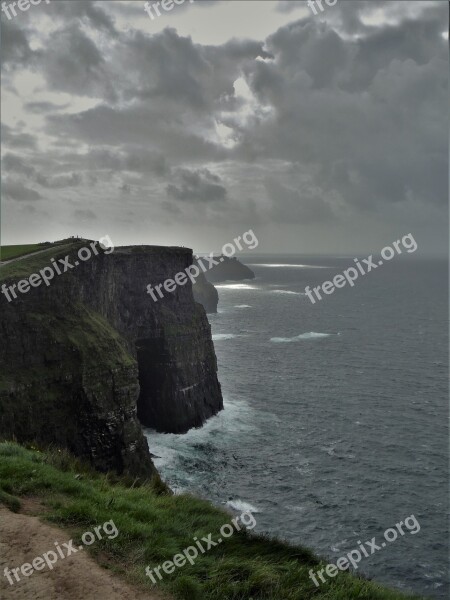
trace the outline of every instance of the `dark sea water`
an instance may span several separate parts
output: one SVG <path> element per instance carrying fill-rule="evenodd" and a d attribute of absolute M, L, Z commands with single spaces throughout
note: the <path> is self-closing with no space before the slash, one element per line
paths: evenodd
<path fill-rule="evenodd" d="M 256 273 L 255 281 L 219 285 L 219 314 L 210 316 L 226 409 L 200 429 L 181 435 L 148 434 L 151 451 L 162 458 L 155 461 L 164 478 L 177 490 L 188 490 L 238 511 L 249 508 L 255 511 L 257 529 L 309 547 L 332 561 L 358 547 L 357 541 L 383 538 L 384 530 L 414 514 L 421 528 L 414 536 L 408 532 L 360 563 L 359 572 L 391 586 L 439 599 L 449 598 L 447 502 L 448 472 L 448 275 L 445 261 L 418 260 L 412 255 L 396 256 L 391 262 L 359 279 L 354 287 L 343 288 L 313 305 L 303 293 L 306 285 L 318 285 L 354 263 L 352 258 L 252 256 L 243 259 Z"/>

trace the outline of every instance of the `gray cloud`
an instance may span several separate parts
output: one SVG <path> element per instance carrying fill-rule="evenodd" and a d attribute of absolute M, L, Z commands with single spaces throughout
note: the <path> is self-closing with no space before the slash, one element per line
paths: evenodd
<path fill-rule="evenodd" d="M 2 146 L 6 148 L 10 147 L 13 148 L 21 148 L 31 150 L 35 148 L 37 142 L 36 137 L 30 134 L 26 133 L 15 132 L 12 128 L 2 122 L 1 127 L 1 132 Z"/>
<path fill-rule="evenodd" d="M 61 106 L 55 104 L 51 102 L 29 102 L 24 105 L 25 110 L 35 114 L 45 114 L 50 112 L 54 112 L 58 111 L 63 110 L 69 106 L 68 104 Z"/>
<path fill-rule="evenodd" d="M 207 169 L 203 169 L 195 171 L 190 171 L 186 169 L 180 169 L 177 174 L 178 184 L 168 184 L 167 191 L 168 196 L 176 200 L 198 202 L 202 203 L 221 202 L 225 200 L 227 195 L 227 190 L 221 183 L 221 178 L 212 173 Z"/>
<path fill-rule="evenodd" d="M 16 24 L 12 21 L 2 20 L 1 31 L 2 41 L 1 39 L 2 55 L 2 74 L 10 69 L 22 64 L 26 64 L 31 58 L 32 52 L 29 45 L 27 32 L 23 30 Z"/>
<path fill-rule="evenodd" d="M 114 19 L 110 13 L 108 3 L 104 0 L 98 2 L 94 0 L 67 0 L 65 1 L 52 2 L 46 9 L 53 18 L 65 23 L 70 22 L 75 22 L 80 26 L 84 27 L 88 26 L 95 30 L 111 35 L 113 37 L 118 35 L 114 25 Z"/>
<path fill-rule="evenodd" d="M 1 191 L 2 189 L 2 195 L 5 199 L 19 201 L 31 201 L 40 200 L 42 197 L 40 193 L 35 190 L 28 188 L 21 182 L 17 180 L 12 180 L 8 178 L 2 180 Z"/>
<path fill-rule="evenodd" d="M 98 218 L 97 217 L 94 212 L 88 209 L 75 209 L 73 213 L 74 218 L 81 221 L 86 221 L 95 220 Z"/>
<path fill-rule="evenodd" d="M 109 72 L 108 64 L 95 42 L 75 24 L 73 23 L 67 27 L 57 31 L 52 37 L 52 42 L 41 54 L 39 62 L 42 66 L 42 70 L 50 89 L 67 92 L 75 95 L 81 93 L 88 96 L 103 97 L 113 101 L 116 99 L 116 93 L 112 81 L 113 77 Z"/>
<path fill-rule="evenodd" d="M 76 187 L 82 184 L 83 179 L 79 173 L 70 173 L 53 176 L 48 176 L 37 173 L 36 176 L 36 180 L 38 184 L 46 188 L 57 189 L 62 189 L 70 187 Z"/>
<path fill-rule="evenodd" d="M 447 109 L 447 72 L 446 48 L 440 35 L 442 27 L 438 17 L 431 14 L 426 21 L 415 23 L 408 21 L 353 42 L 346 41 L 326 26 L 308 21 L 298 22 L 280 30 L 268 40 L 268 48 L 277 58 L 273 61 L 259 63 L 247 73 L 252 89 L 261 101 L 275 108 L 274 118 L 265 123 L 256 131 L 246 131 L 248 145 L 259 145 L 262 157 L 280 158 L 317 167 L 317 184 L 324 192 L 339 191 L 343 199 L 361 209 L 384 205 L 388 202 L 408 201 L 411 197 L 428 202 L 446 203 L 447 141 L 436 127 Z M 417 45 L 417 37 L 427 40 Z"/>
<path fill-rule="evenodd" d="M 13 172 L 21 174 L 28 176 L 34 175 L 35 169 L 31 166 L 23 159 L 19 156 L 11 153 L 6 153 L 2 158 L 2 170 L 8 173 Z"/>
<path fill-rule="evenodd" d="M 2 159 L 2 165 L 4 172 L 8 174 L 13 173 L 24 175 L 30 182 L 34 182 L 45 188 L 56 189 L 63 189 L 69 187 L 75 187 L 81 185 L 83 181 L 82 176 L 78 173 L 64 173 L 56 175 L 47 175 L 37 169 L 20 156 L 10 153 L 6 153 Z"/>
<path fill-rule="evenodd" d="M 273 177 L 267 177 L 265 183 L 269 198 L 274 202 L 268 214 L 274 221 L 284 223 L 289 223 L 293 220 L 304 223 L 327 222 L 332 222 L 336 217 L 331 208 L 321 196 L 312 194 L 310 191 L 302 194 L 296 189 L 287 186 L 282 183 Z"/>
<path fill-rule="evenodd" d="M 311 231 L 312 251 L 322 250 L 319 239 L 338 247 L 352 236 L 352 228 L 366 227 L 373 240 L 386 234 L 386 228 L 417 227 L 436 231 L 444 247 L 447 235 L 443 227 L 448 190 L 447 163 L 448 45 L 441 35 L 448 26 L 448 2 L 340 1 L 317 18 L 304 12 L 305 2 L 275 1 L 272 9 L 292 20 L 264 40 L 234 39 L 216 46 L 196 43 L 194 27 L 191 36 L 181 35 L 173 27 L 153 34 L 146 14 L 134 4 L 72 0 L 51 5 L 52 30 L 40 29 L 28 15 L 15 23 L 2 23 L 2 45 L 6 58 L 2 71 L 5 92 L 23 103 L 23 127 L 9 117 L 2 126 L 3 169 L 13 177 L 8 198 L 37 194 L 34 185 L 44 187 L 52 202 L 84 201 L 90 205 L 72 213 L 75 221 L 94 205 L 93 214 L 104 214 L 113 194 L 117 205 L 132 202 L 136 223 L 151 210 L 154 222 L 182 213 L 185 206 L 196 203 L 211 208 L 199 217 L 207 226 L 200 233 L 213 239 L 224 222 L 232 234 L 250 219 L 284 235 L 270 235 L 271 240 L 297 239 L 299 229 Z M 22 98 L 16 77 L 28 69 L 39 79 Z M 124 20 L 142 13 L 142 27 L 123 25 Z M 204 21 L 216 9 L 215 2 L 203 2 Z M 296 250 L 294 242 L 274 242 L 273 248 Z M 216 226 L 211 216 L 221 215 Z M 56 94 L 64 95 L 56 107 Z"/>

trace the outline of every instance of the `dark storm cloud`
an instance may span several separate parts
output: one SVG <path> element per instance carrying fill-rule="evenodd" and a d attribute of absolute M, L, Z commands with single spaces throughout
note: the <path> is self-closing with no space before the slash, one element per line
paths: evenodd
<path fill-rule="evenodd" d="M 35 148 L 37 140 L 36 137 L 30 134 L 17 132 L 10 127 L 3 123 L 1 125 L 1 135 L 2 147 L 21 148 L 29 150 Z"/>
<path fill-rule="evenodd" d="M 24 105 L 25 110 L 35 114 L 46 114 L 50 112 L 55 112 L 63 110 L 69 106 L 68 104 L 61 106 L 55 104 L 50 102 L 29 102 Z"/>
<path fill-rule="evenodd" d="M 261 147 L 261 157 L 282 158 L 287 161 L 297 161 L 319 167 L 317 183 L 324 191 L 338 190 L 346 201 L 362 208 L 412 199 L 429 202 L 447 203 L 447 138 L 439 131 L 448 101 L 448 83 L 446 45 L 441 36 L 440 11 L 431 10 L 424 21 L 418 23 L 408 20 L 395 26 L 386 27 L 356 41 L 347 41 L 322 23 L 300 21 L 283 28 L 268 39 L 267 47 L 276 57 L 275 61 L 260 62 L 246 72 L 252 89 L 261 101 L 274 107 L 276 116 L 255 131 L 247 131 L 246 144 Z"/>
<path fill-rule="evenodd" d="M 2 191 L 2 195 L 5 199 L 19 201 L 29 201 L 40 200 L 42 197 L 40 193 L 32 189 L 27 187 L 20 181 L 8 178 L 2 180 L 1 191 Z"/>
<path fill-rule="evenodd" d="M 66 22 L 78 21 L 82 25 L 88 25 L 94 29 L 108 33 L 112 36 L 116 36 L 117 32 L 114 25 L 114 19 L 103 9 L 107 8 L 107 2 L 104 0 L 97 2 L 90 0 L 72 0 L 70 1 L 61 1 L 52 3 L 50 13 L 53 17 L 57 17 Z"/>
<path fill-rule="evenodd" d="M 79 140 L 94 144 L 108 145 L 115 147 L 118 143 L 136 145 L 144 148 L 153 145 L 166 155 L 170 155 L 173 160 L 183 160 L 189 157 L 192 160 L 222 159 L 226 157 L 227 153 L 221 146 L 205 139 L 200 135 L 190 131 L 188 125 L 184 128 L 182 122 L 178 121 L 176 115 L 173 121 L 169 120 L 167 114 L 163 115 L 163 108 L 162 104 L 155 107 L 148 107 L 136 105 L 123 109 L 117 109 L 102 105 L 90 110 L 74 115 L 56 115 L 48 117 L 48 133 L 55 135 L 63 132 Z"/>
<path fill-rule="evenodd" d="M 259 42 L 232 40 L 220 47 L 202 46 L 194 43 L 191 38 L 179 36 L 174 29 L 168 28 L 160 33 L 150 36 L 142 32 L 133 32 L 117 48 L 117 59 L 127 77 L 122 79 L 123 93 L 126 100 L 135 99 L 147 104 L 152 103 L 165 108 L 164 117 L 171 113 L 179 123 L 185 113 L 191 113 L 197 118 L 210 119 L 214 116 L 213 111 L 230 105 L 234 100 L 234 82 L 240 76 L 243 65 L 252 63 L 257 57 L 266 57 L 267 53 L 263 49 L 263 44 Z"/>
<path fill-rule="evenodd" d="M 168 212 L 179 215 L 180 207 L 192 202 L 227 209 L 227 221 L 237 227 L 249 214 L 264 222 L 331 227 L 331 223 L 345 218 L 363 219 L 368 212 L 388 215 L 402 207 L 413 218 L 418 205 L 417 226 L 428 205 L 442 212 L 447 199 L 447 139 L 448 67 L 447 44 L 440 34 L 448 28 L 448 2 L 340 1 L 317 18 L 304 12 L 306 2 L 279 1 L 277 9 L 292 16 L 292 22 L 274 32 L 266 41 L 235 40 L 216 46 L 200 44 L 170 28 L 155 34 L 146 26 L 139 30 L 120 26 L 120 18 L 143 12 L 140 5 L 74 1 L 51 4 L 52 32 L 34 31 L 32 21 L 2 24 L 2 49 L 6 51 L 5 90 L 14 96 L 13 76 L 27 66 L 45 81 L 44 89 L 53 93 L 47 98 L 28 96 L 23 109 L 34 116 L 33 129 L 3 126 L 4 170 L 23 177 L 23 186 L 33 195 L 35 183 L 52 191 L 73 188 L 89 197 L 92 185 L 105 206 L 110 200 L 110 186 L 122 197 L 147 205 L 149 194 Z M 70 105 L 55 107 L 55 92 L 71 95 Z M 35 150 L 39 127 L 47 144 L 45 152 Z M 205 20 L 215 4 L 204 2 Z M 263 174 L 254 179 L 247 172 Z"/>
<path fill-rule="evenodd" d="M 63 189 L 69 187 L 76 187 L 82 184 L 83 180 L 81 174 L 72 172 L 55 175 L 46 175 L 39 169 L 37 169 L 26 160 L 19 156 L 11 153 L 6 153 L 2 159 L 2 169 L 3 173 L 8 174 L 15 173 L 23 176 L 28 179 L 28 183 L 38 183 L 40 186 L 51 189 Z"/>
<path fill-rule="evenodd" d="M 52 37 L 52 43 L 42 52 L 40 60 L 42 70 L 50 89 L 61 91 L 77 95 L 81 93 L 86 96 L 103 97 L 114 102 L 116 95 L 112 81 L 112 76 L 109 72 L 108 64 L 96 44 L 75 24 L 71 24 L 67 28 L 57 31 Z"/>
<path fill-rule="evenodd" d="M 206 203 L 213 202 L 220 202 L 225 200 L 227 195 L 227 190 L 221 183 L 221 178 L 212 173 L 207 169 L 192 171 L 185 169 L 180 169 L 177 174 L 178 184 L 168 184 L 167 191 L 168 196 L 176 200 Z"/>
<path fill-rule="evenodd" d="M 4 20 L 2 18 L 1 27 L 1 41 L 2 63 L 2 71 L 8 70 L 10 66 L 16 66 L 22 64 L 26 64 L 30 59 L 32 54 L 27 37 L 27 32 L 21 29 L 20 26 L 12 21 Z"/>
<path fill-rule="evenodd" d="M 6 153 L 2 158 L 2 171 L 8 173 L 13 172 L 24 175 L 29 176 L 34 175 L 35 169 L 29 165 L 26 161 L 19 156 L 14 154 Z"/>

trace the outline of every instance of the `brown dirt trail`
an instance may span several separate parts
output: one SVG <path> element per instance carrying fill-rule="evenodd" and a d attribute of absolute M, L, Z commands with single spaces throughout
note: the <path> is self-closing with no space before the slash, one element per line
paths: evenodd
<path fill-rule="evenodd" d="M 0 600 L 162 600 L 162 596 L 125 583 L 116 576 L 103 569 L 83 550 L 56 562 L 52 571 L 46 566 L 42 571 L 35 571 L 27 578 L 19 571 L 20 580 L 18 583 L 12 575 L 15 584 L 11 586 L 4 574 L 5 566 L 10 569 L 20 567 L 25 563 L 31 563 L 34 559 L 55 548 L 55 540 L 61 545 L 72 537 L 63 530 L 44 523 L 34 516 L 13 513 L 0 505 Z"/>

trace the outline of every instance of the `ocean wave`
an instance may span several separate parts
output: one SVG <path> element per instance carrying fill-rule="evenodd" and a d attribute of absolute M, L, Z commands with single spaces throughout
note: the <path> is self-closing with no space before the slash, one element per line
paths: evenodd
<path fill-rule="evenodd" d="M 274 263 L 264 264 L 254 263 L 247 266 L 254 267 L 279 268 L 297 268 L 320 269 L 327 269 L 332 267 L 324 266 L 313 265 L 301 264 L 282 264 Z"/>
<path fill-rule="evenodd" d="M 291 291 L 289 290 L 284 290 L 277 289 L 273 290 L 270 290 L 271 293 L 283 294 L 294 295 L 305 295 L 304 293 Z"/>
<path fill-rule="evenodd" d="M 212 335 L 212 339 L 213 341 L 217 341 L 231 339 L 238 337 L 240 337 L 238 335 L 229 333 L 230 334 L 214 334 Z"/>
<path fill-rule="evenodd" d="M 287 343 L 301 341 L 305 340 L 318 339 L 329 337 L 335 334 L 325 333 L 311 332 L 307 332 L 291 338 L 286 338 L 276 337 L 270 338 L 270 341 L 276 343 Z"/>
<path fill-rule="evenodd" d="M 239 448 L 243 437 L 247 438 L 250 433 L 258 432 L 258 428 L 255 424 L 255 416 L 252 408 L 243 400 L 230 400 L 224 397 L 224 410 L 212 417 L 201 427 L 190 429 L 186 434 L 165 434 L 146 428 L 144 430 L 151 452 L 159 458 L 153 459 L 156 466 L 170 486 L 192 491 L 199 482 L 199 466 L 200 461 L 205 470 L 211 469 L 217 476 L 217 463 L 223 460 L 224 453 L 231 448 Z M 200 477 L 204 478 L 204 471 Z M 194 470 L 193 465 L 197 465 Z"/>
<path fill-rule="evenodd" d="M 342 547 L 345 547 L 348 541 L 347 539 L 344 539 L 339 542 L 331 546 L 331 550 L 336 553 L 341 552 Z"/>
<path fill-rule="evenodd" d="M 235 308 L 251 308 L 251 305 L 241 304 L 243 305 L 235 305 Z"/>
<path fill-rule="evenodd" d="M 260 510 L 255 507 L 251 504 L 241 500 L 237 499 L 238 500 L 230 500 L 226 502 L 226 506 L 227 506 L 236 511 L 241 513 L 244 512 L 256 513 L 257 514 L 261 512 Z"/>
<path fill-rule="evenodd" d="M 235 283 L 231 284 L 223 284 L 215 285 L 216 288 L 219 289 L 242 290 L 253 290 L 258 289 L 257 287 L 244 283 Z"/>

